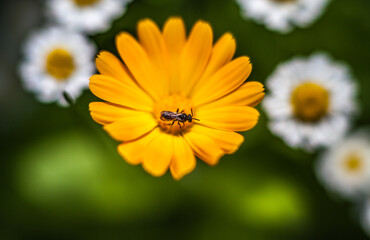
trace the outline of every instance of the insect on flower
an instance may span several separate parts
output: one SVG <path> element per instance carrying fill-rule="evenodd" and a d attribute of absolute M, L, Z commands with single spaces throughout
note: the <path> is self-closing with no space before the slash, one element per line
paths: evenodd
<path fill-rule="evenodd" d="M 172 125 L 177 121 L 181 129 L 182 127 L 180 123 L 180 122 L 184 124 L 182 125 L 185 126 L 185 122 L 187 121 L 190 123 L 194 120 L 200 121 L 199 119 L 195 118 L 193 118 L 193 111 L 191 108 L 191 114 L 186 114 L 183 109 L 180 113 L 178 107 L 176 112 L 168 111 L 162 111 L 160 115 L 161 115 L 161 120 L 166 121 L 173 121 L 172 124 L 168 124 L 168 125 Z"/>
<path fill-rule="evenodd" d="M 141 20 L 137 26 L 138 40 L 125 31 L 117 35 L 116 41 L 117 49 L 121 59 L 106 51 L 101 51 L 96 60 L 97 69 L 101 73 L 90 77 L 90 88 L 93 94 L 106 102 L 94 102 L 89 105 L 92 118 L 104 128 L 115 140 L 119 141 L 118 152 L 127 162 L 133 165 L 141 164 L 146 171 L 154 176 L 159 177 L 170 171 L 174 179 L 178 180 L 193 171 L 196 166 L 196 157 L 213 166 L 217 164 L 222 156 L 236 152 L 244 140 L 243 136 L 237 132 L 249 130 L 257 124 L 260 113 L 254 108 L 264 97 L 264 88 L 261 83 L 252 81 L 245 82 L 253 69 L 248 57 L 244 56 L 233 59 L 237 43 L 231 33 L 225 33 L 214 43 L 212 28 L 208 22 L 198 21 L 187 36 L 184 21 L 180 18 L 169 18 L 163 26 L 163 31 L 150 19 Z"/>

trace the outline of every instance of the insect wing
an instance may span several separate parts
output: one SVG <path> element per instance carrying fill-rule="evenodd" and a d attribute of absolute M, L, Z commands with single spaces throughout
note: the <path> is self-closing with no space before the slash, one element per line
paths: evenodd
<path fill-rule="evenodd" d="M 182 115 L 174 112 L 168 111 L 162 111 L 161 114 L 161 119 L 166 121 L 167 119 L 167 121 L 174 120 L 179 120 L 179 117 L 177 116 Z"/>

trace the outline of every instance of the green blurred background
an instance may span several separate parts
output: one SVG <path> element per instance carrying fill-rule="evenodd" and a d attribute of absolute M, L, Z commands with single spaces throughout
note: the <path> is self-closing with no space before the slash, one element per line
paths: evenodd
<path fill-rule="evenodd" d="M 327 192 L 317 180 L 313 171 L 317 155 L 289 148 L 278 138 L 272 135 L 267 128 L 267 120 L 263 112 L 257 128 L 244 133 L 245 141 L 239 150 L 234 155 L 223 157 L 217 166 L 211 168 L 199 160 L 196 170 L 179 181 L 174 181 L 169 174 L 159 178 L 150 177 L 140 166 L 130 166 L 116 153 L 116 143 L 88 115 L 88 103 L 97 99 L 87 90 L 78 100 L 75 111 L 52 104 L 42 104 L 22 88 L 17 72 L 17 64 L 21 57 L 21 46 L 30 31 L 47 24 L 43 9 L 43 1 L 16 0 L 0 2 L 1 49 L 0 68 L 0 104 L 1 164 L 0 173 L 1 195 L 0 203 L 1 223 L 0 239 L 345 239 L 367 239 L 359 224 L 360 208 Z M 355 124 L 355 128 L 370 124 L 370 13 L 370 0 L 333 0 L 322 17 L 309 29 L 297 29 L 287 36 L 271 32 L 249 20 L 242 19 L 239 14 L 239 6 L 231 0 L 135 0 L 129 6 L 126 14 L 115 21 L 109 31 L 91 37 L 96 43 L 99 50 L 106 50 L 116 53 L 114 42 L 115 35 L 122 30 L 134 33 L 138 19 L 149 17 L 161 26 L 168 17 L 174 15 L 183 17 L 189 30 L 196 20 L 202 19 L 211 23 L 216 39 L 228 30 L 233 33 L 238 43 L 236 56 L 247 55 L 251 57 L 254 68 L 249 80 L 265 82 L 278 63 L 297 55 L 308 55 L 317 50 L 328 51 L 333 57 L 349 64 L 360 87 L 359 98 L 361 113 Z"/>

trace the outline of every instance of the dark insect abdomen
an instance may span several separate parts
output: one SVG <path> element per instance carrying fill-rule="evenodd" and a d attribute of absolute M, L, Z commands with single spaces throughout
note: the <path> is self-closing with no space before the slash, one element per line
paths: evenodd
<path fill-rule="evenodd" d="M 163 111 L 162 113 L 161 111 L 161 119 L 164 120 L 170 120 L 174 119 L 174 117 L 172 113 L 167 111 Z"/>

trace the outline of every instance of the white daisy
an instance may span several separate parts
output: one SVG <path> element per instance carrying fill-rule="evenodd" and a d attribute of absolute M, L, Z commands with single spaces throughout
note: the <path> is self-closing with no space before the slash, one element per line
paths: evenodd
<path fill-rule="evenodd" d="M 370 190 L 370 141 L 369 136 L 362 132 L 348 137 L 330 147 L 323 155 L 318 163 L 316 170 L 318 177 L 327 188 L 342 195 L 342 196 L 350 198 L 355 197 L 359 197 L 365 194 L 368 194 Z"/>
<path fill-rule="evenodd" d="M 294 26 L 304 27 L 309 25 L 322 14 L 330 0 L 237 0 L 241 6 L 242 10 L 242 14 L 249 18 L 253 19 L 259 23 L 265 24 L 268 29 L 278 31 L 282 33 L 286 33 L 292 30 Z"/>
<path fill-rule="evenodd" d="M 327 146 L 339 139 L 345 134 L 349 127 L 351 118 L 357 107 L 355 97 L 357 92 L 355 84 L 346 65 L 333 62 L 326 54 L 320 53 L 311 55 L 308 59 L 300 58 L 295 58 L 287 62 L 280 64 L 275 71 L 268 79 L 266 84 L 270 94 L 266 96 L 263 102 L 263 106 L 270 118 L 270 122 L 269 126 L 272 132 L 281 137 L 292 147 L 302 147 L 309 151 L 320 146 Z"/>
<path fill-rule="evenodd" d="M 62 95 L 65 90 L 75 100 L 88 85 L 90 76 L 94 73 L 95 69 L 93 60 L 96 53 L 96 49 L 94 44 L 81 34 L 54 27 L 50 27 L 33 33 L 27 41 L 24 50 L 24 59 L 20 67 L 20 72 L 21 78 L 24 84 L 25 88 L 36 94 L 38 99 L 42 102 L 52 102 L 56 101 L 63 106 L 68 105 Z"/>
<path fill-rule="evenodd" d="M 107 30 L 110 26 L 113 20 L 124 13 L 126 9 L 126 5 L 132 0 L 47 0 L 47 7 L 50 18 L 63 26 L 77 31 L 81 31 L 89 33 L 94 33 Z"/>

